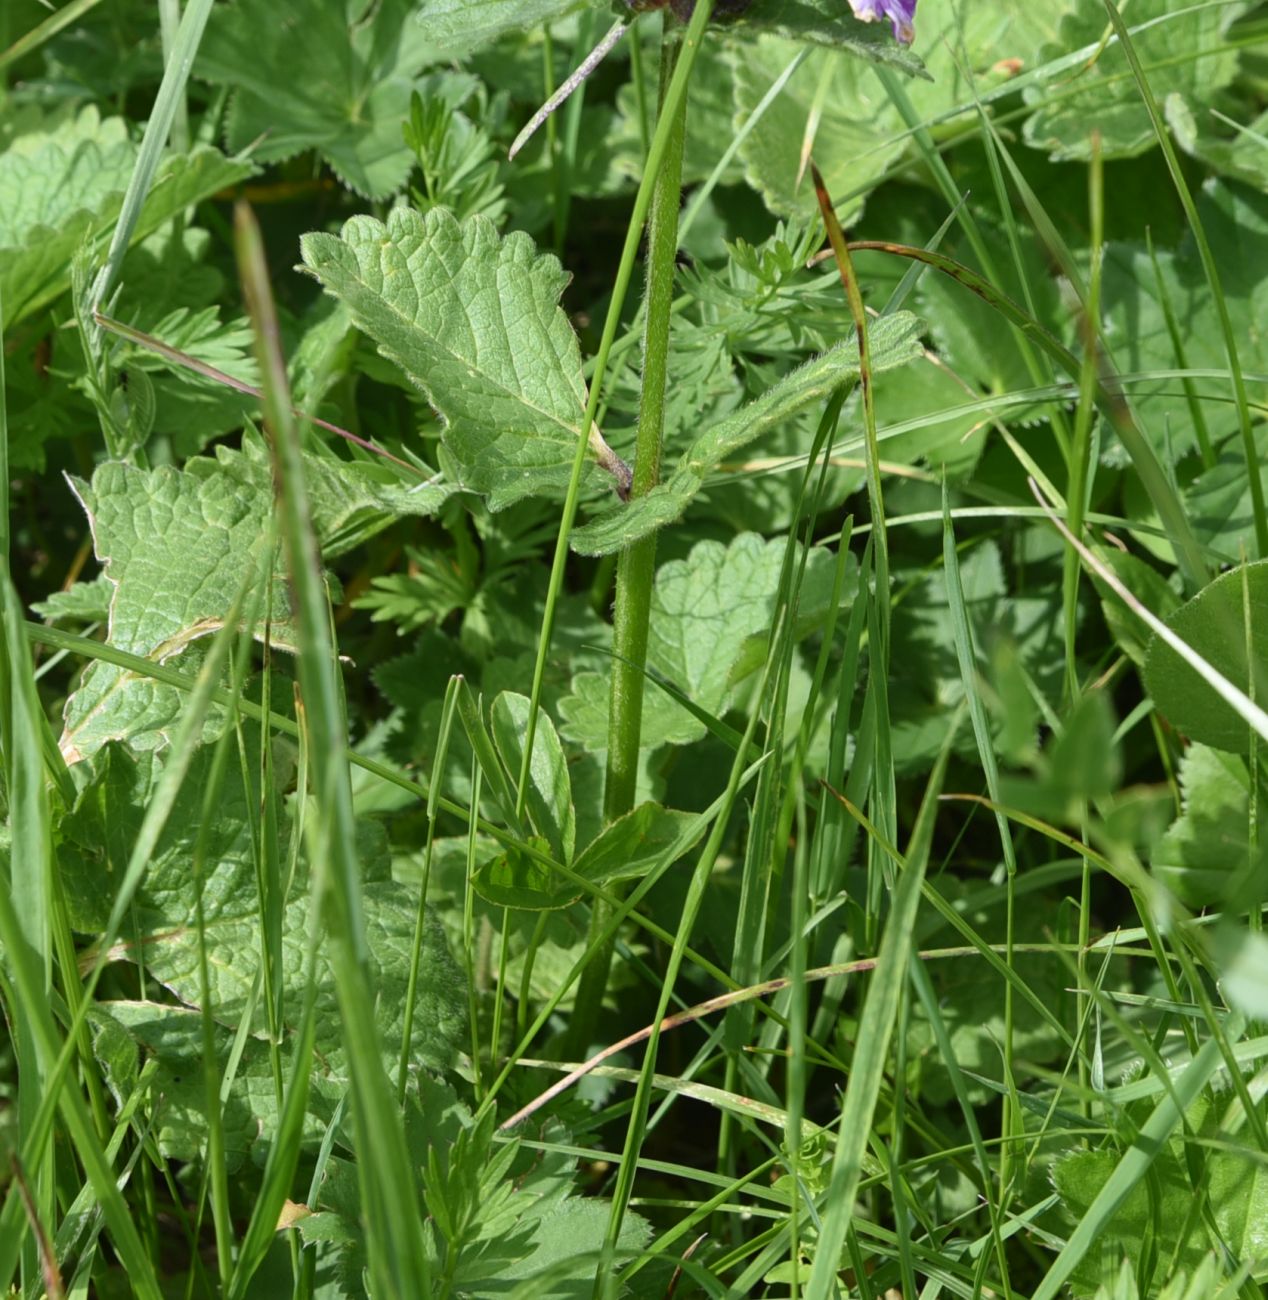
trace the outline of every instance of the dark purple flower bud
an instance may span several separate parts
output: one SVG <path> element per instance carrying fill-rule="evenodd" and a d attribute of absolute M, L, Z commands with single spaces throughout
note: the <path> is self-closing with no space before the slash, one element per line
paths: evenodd
<path fill-rule="evenodd" d="M 913 21 L 917 0 L 849 0 L 855 16 L 863 21 L 875 21 L 886 17 L 890 20 L 895 38 L 902 43 L 910 44 L 914 36 Z"/>

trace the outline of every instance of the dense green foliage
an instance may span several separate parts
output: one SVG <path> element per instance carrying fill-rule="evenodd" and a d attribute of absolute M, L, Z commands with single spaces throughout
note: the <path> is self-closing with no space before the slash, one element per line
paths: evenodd
<path fill-rule="evenodd" d="M 0 1 L 0 448 L 10 486 L 0 539 L 0 999 L 7 1031 L 0 1057 L 0 1285 L 24 1296 L 434 1297 L 1255 1297 L 1268 1279 L 1268 862 L 1259 795 L 1268 792 L 1268 421 L 1268 6 L 1247 0 L 922 0 L 910 48 L 844 0 L 306 0 Z M 612 52 L 511 161 L 517 131 L 607 32 Z M 884 3 L 899 35 L 913 6 Z"/>

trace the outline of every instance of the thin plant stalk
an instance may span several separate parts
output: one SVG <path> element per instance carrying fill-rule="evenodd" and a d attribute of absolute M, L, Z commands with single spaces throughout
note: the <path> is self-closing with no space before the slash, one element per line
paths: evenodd
<path fill-rule="evenodd" d="M 643 370 L 631 498 L 645 496 L 659 481 L 663 446 L 664 416 L 676 259 L 687 97 L 683 94 L 671 121 L 666 152 L 657 174 L 649 220 Z M 654 532 L 621 552 L 617 566 L 604 816 L 611 823 L 633 808 L 638 777 L 646 661 L 657 537 Z M 585 1050 L 598 1017 L 612 955 L 611 942 L 596 950 L 580 984 L 568 1038 L 573 1056 Z M 677 44 L 667 35 L 662 45 L 661 111 L 677 59 Z M 591 939 L 607 925 L 605 909 L 596 903 L 591 920 Z"/>
<path fill-rule="evenodd" d="M 426 813 L 428 827 L 406 996 L 400 1061 L 398 1066 L 397 1103 L 403 1107 L 405 1100 L 422 951 L 424 945 L 427 896 L 433 859 L 438 811 L 437 803 L 456 711 L 456 702 L 460 678 L 452 676 L 446 691 Z"/>
<path fill-rule="evenodd" d="M 540 704 L 547 660 L 568 554 L 569 542 L 578 507 L 582 474 L 609 358 L 619 328 L 622 309 L 632 275 L 645 220 L 649 211 L 656 177 L 667 153 L 676 106 L 685 98 L 688 80 L 715 0 L 699 0 L 683 38 L 681 54 L 665 96 L 662 119 L 658 122 L 631 216 L 596 360 L 590 391 L 568 483 L 548 586 L 531 690 L 529 714 L 518 786 L 517 813 L 522 815 L 528 785 L 530 761 L 534 748 L 537 711 Z"/>
<path fill-rule="evenodd" d="M 1092 132 L 1089 184 L 1090 251 L 1091 263 L 1083 316 L 1084 344 L 1067 499 L 1067 524 L 1072 535 L 1081 536 L 1095 472 L 1092 463 L 1092 440 L 1099 358 L 1100 302 L 1103 256 L 1104 194 L 1100 132 Z M 1077 610 L 1081 568 L 1078 553 L 1068 548 L 1063 555 L 1063 605 L 1067 696 L 1073 708 L 1082 696 L 1076 656 Z M 1077 981 L 1081 1002 L 1089 990 L 1087 949 L 1091 936 L 1091 913 L 1092 863 L 1084 855 L 1080 879 Z M 1090 1079 L 1088 1053 L 1079 1049 L 1076 1059 L 1084 1114 L 1090 1119 L 1093 1111 L 1089 1096 Z M 1082 839 L 1089 839 L 1087 803 L 1081 801 L 1079 821 Z"/>

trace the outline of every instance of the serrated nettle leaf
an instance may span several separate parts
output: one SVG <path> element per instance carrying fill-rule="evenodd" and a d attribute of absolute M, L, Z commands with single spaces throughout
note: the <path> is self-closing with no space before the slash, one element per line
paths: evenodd
<path fill-rule="evenodd" d="M 657 572 L 650 613 L 647 662 L 706 712 L 718 717 L 731 701 L 736 683 L 760 664 L 755 642 L 767 632 L 774 618 L 786 545 L 782 538 L 765 541 L 754 533 L 743 533 L 727 547 L 712 541 L 698 543 L 684 560 L 666 562 Z M 560 704 L 567 735 L 594 750 L 605 749 L 608 683 L 600 674 L 581 672 L 574 677 L 572 694 Z M 704 738 L 706 727 L 650 681 L 645 690 L 646 715 L 641 745 L 646 749 L 664 743 L 685 744 Z M 815 547 L 807 558 L 796 627 L 797 636 L 805 636 L 823 623 L 834 588 L 836 558 L 828 549 Z"/>
<path fill-rule="evenodd" d="M 85 243 L 109 231 L 118 215 L 138 150 L 122 118 L 101 119 L 96 107 L 88 106 L 72 117 L 62 113 L 31 124 L 0 153 L 0 302 L 9 327 L 66 290 L 73 255 Z M 199 147 L 187 155 L 170 155 L 160 164 L 133 237 L 139 242 L 176 214 L 218 191 L 233 186 L 254 172 L 251 165 L 227 159 L 214 149 Z"/>
<path fill-rule="evenodd" d="M 569 694 L 560 701 L 561 734 L 571 742 L 579 744 L 592 753 L 605 753 L 608 745 L 611 686 L 610 675 L 584 669 L 573 676 Z M 645 689 L 639 745 L 646 751 L 668 744 L 686 744 L 700 738 L 702 727 L 665 692 L 649 681 Z"/>
<path fill-rule="evenodd" d="M 702 434 L 685 452 L 667 479 L 640 498 L 612 507 L 572 533 L 572 547 L 582 555 L 610 554 L 680 518 L 713 470 L 757 438 L 813 403 L 826 401 L 840 385 L 858 376 L 857 342 L 851 338 L 786 376 L 782 381 Z M 903 365 L 921 356 L 922 322 L 905 312 L 875 320 L 868 331 L 874 374 Z"/>
<path fill-rule="evenodd" d="M 1166 620 L 1167 626 L 1242 692 L 1261 702 L 1268 694 L 1268 560 L 1250 564 L 1221 575 Z M 1184 660 L 1156 635 L 1150 642 L 1143 674 L 1144 685 L 1161 713 L 1190 739 L 1236 753 L 1249 751 L 1250 725 Z M 1250 675 L 1250 664 L 1255 666 L 1253 684 Z"/>
<path fill-rule="evenodd" d="M 262 440 L 248 432 L 240 450 L 218 446 L 215 458 L 195 458 L 181 471 L 168 467 L 147 471 L 111 461 L 98 467 L 91 484 L 71 479 L 71 486 L 87 513 L 104 578 L 111 586 L 108 639 L 114 647 L 164 662 L 186 653 L 194 643 L 217 632 L 247 573 L 273 574 L 273 608 L 267 612 L 271 644 L 286 651 L 294 646 L 287 585 L 281 571 L 260 549 L 274 501 L 269 458 Z M 305 455 L 307 483 L 319 540 L 328 554 L 336 554 L 402 514 L 432 515 L 453 490 L 411 482 L 386 466 Z M 99 661 L 89 666 L 66 706 L 62 750 L 70 762 L 87 756 L 111 739 L 125 739 L 140 747 L 159 747 L 182 706 L 181 692 Z"/>
<path fill-rule="evenodd" d="M 457 57 L 475 50 L 509 31 L 535 28 L 582 8 L 602 8 L 604 0 L 423 0 L 415 15 L 426 39 L 444 52 L 446 57 Z"/>
<path fill-rule="evenodd" d="M 397 1060 L 403 1033 L 403 1015 L 417 907 L 416 890 L 392 881 L 371 881 L 363 884 L 364 936 L 376 994 L 376 1019 L 387 1062 Z M 433 916 L 425 928 L 418 998 L 411 1044 L 414 1066 L 448 1067 L 465 1021 L 462 977 L 453 963 L 438 921 Z M 261 940 L 258 906 L 252 890 L 240 889 L 205 929 L 211 973 L 214 1014 L 219 1022 L 234 1027 L 255 982 Z M 162 984 L 189 1006 L 201 1001 L 196 925 L 192 910 L 181 921 L 172 907 L 166 928 L 143 938 L 146 975 Z M 303 886 L 283 909 L 281 951 L 275 955 L 283 971 L 284 993 L 294 1016 L 298 1015 L 307 981 L 307 954 L 311 939 L 311 899 Z M 349 1082 L 333 976 L 324 955 L 317 960 L 317 1050 L 344 1083 Z M 266 1033 L 263 1006 L 259 1006 L 254 1027 L 257 1034 Z M 136 956 L 130 944 L 123 946 L 120 956 Z"/>
<path fill-rule="evenodd" d="M 571 862 L 575 846 L 575 819 L 567 760 L 549 715 L 539 709 L 534 731 L 526 804 L 531 819 L 539 834 L 545 838 L 557 860 L 566 864 Z M 530 712 L 530 700 L 522 695 L 505 690 L 495 698 L 491 711 L 492 730 L 499 754 L 508 771 L 517 777 L 521 769 Z"/>
<path fill-rule="evenodd" d="M 1195 910 L 1216 907 L 1236 913 L 1254 904 L 1252 900 L 1262 896 L 1268 870 L 1268 845 L 1251 837 L 1249 778 L 1243 758 L 1199 743 L 1189 744 L 1180 761 L 1179 774 L 1183 810 L 1154 847 L 1150 863 L 1153 874 Z"/>
<path fill-rule="evenodd" d="M 102 574 L 93 579 L 77 581 L 65 590 L 53 593 L 45 600 L 31 604 L 32 611 L 48 621 L 104 622 L 108 619 L 110 599 L 114 589 Z"/>
<path fill-rule="evenodd" d="M 228 780 L 210 811 L 213 823 L 204 826 L 204 794 L 215 757 L 210 746 L 198 750 L 133 905 L 128 936 L 109 953 L 112 960 L 143 962 L 147 979 L 162 985 L 182 1003 L 181 1007 L 140 1004 L 134 1018 L 121 1021 L 143 1051 L 158 1056 L 166 1081 L 181 1099 L 165 1117 L 165 1151 L 180 1158 L 193 1158 L 206 1142 L 200 1032 L 202 986 L 197 910 L 201 900 L 210 983 L 210 1014 L 217 1023 L 222 1053 L 254 995 L 263 945 L 256 881 L 252 825 L 260 803 L 259 790 L 244 792 L 240 781 Z M 72 925 L 91 932 L 107 912 L 160 773 L 161 758 L 112 745 L 98 753 L 74 809 L 63 818 L 60 862 Z M 366 949 L 377 992 L 376 1017 L 387 1060 L 395 1062 L 401 1041 L 417 911 L 416 888 L 391 880 L 389 849 L 381 825 L 365 822 L 358 826 Z M 414 1067 L 447 1068 L 466 1019 L 464 985 L 435 917 L 425 927 L 411 1050 Z M 306 1132 L 311 1139 L 350 1084 L 332 971 L 320 950 L 315 963 L 317 1094 Z M 272 954 L 281 980 L 283 1024 L 295 1026 L 308 991 L 313 922 L 307 871 L 302 864 L 283 909 L 280 946 Z M 257 996 L 248 1055 L 230 1104 L 243 1141 L 234 1156 L 246 1152 L 276 1121 L 276 1100 L 266 1043 L 268 1028 L 262 1000 Z M 274 775 L 282 786 L 292 780 L 293 763 L 282 745 Z M 198 845 L 204 850 L 202 881 L 193 867 Z"/>
<path fill-rule="evenodd" d="M 770 629 L 777 611 L 781 575 L 787 548 L 784 538 L 764 541 L 753 533 L 744 533 L 726 546 L 708 541 L 697 544 L 685 560 L 666 562 L 657 572 L 652 600 L 647 662 L 680 687 L 696 703 L 710 713 L 720 713 L 737 678 L 737 671 L 749 641 Z M 820 623 L 827 613 L 835 581 L 836 557 L 827 548 L 814 548 L 807 554 L 798 611 L 802 634 Z M 703 735 L 703 725 L 692 718 L 698 736 Z M 751 670 L 751 659 L 743 668 Z"/>
<path fill-rule="evenodd" d="M 431 517 L 458 491 L 453 485 L 417 478 L 387 460 L 368 457 L 350 461 L 340 459 L 326 449 L 304 454 L 305 484 L 321 554 L 326 559 L 335 558 L 403 516 Z M 250 428 L 243 436 L 240 450 L 218 445 L 214 458 L 198 458 L 186 462 L 186 472 L 210 476 L 222 471 L 262 492 L 272 492 L 271 459 L 266 443 Z"/>
<path fill-rule="evenodd" d="M 240 782 L 228 782 L 215 808 L 215 821 L 203 828 L 202 795 L 211 770 L 212 750 L 203 748 L 192 758 L 191 768 L 153 854 L 148 874 L 134 905 L 134 916 L 140 933 L 160 932 L 176 913 L 185 921 L 194 911 L 196 883 L 190 867 L 200 829 L 205 839 L 206 863 L 201 892 L 207 917 L 215 919 L 224 908 L 241 907 L 252 891 L 254 857 L 248 827 L 251 810 L 259 796 L 245 797 Z M 70 924 L 77 930 L 89 934 L 104 927 L 143 817 L 159 777 L 161 762 L 154 753 L 135 754 L 121 744 L 110 742 L 74 771 L 82 783 L 75 805 L 60 821 L 61 870 Z M 283 748 L 275 748 L 280 776 L 292 769 Z"/>
<path fill-rule="evenodd" d="M 151 1095 L 159 1099 L 155 1107 L 153 1135 L 162 1154 L 169 1159 L 198 1162 L 205 1157 L 207 1137 L 205 1058 L 202 1015 L 197 1011 L 158 1002 L 106 1001 L 98 1003 L 90 1014 L 99 1061 L 104 1067 L 107 1083 L 116 1097 L 126 1097 L 128 1080 L 124 1042 L 130 1043 L 132 1053 L 158 1064 Z M 225 1156 L 229 1172 L 264 1161 L 278 1125 L 277 1095 L 268 1046 L 262 1040 L 248 1039 L 222 1114 Z M 306 1146 L 315 1147 L 348 1087 L 346 1072 L 318 1060 L 312 1070 L 303 1136 Z M 229 1060 L 233 1038 L 232 1031 L 217 1025 L 214 1037 L 219 1068 L 223 1071 Z M 281 1048 L 284 1069 L 291 1070 L 289 1039 Z"/>
<path fill-rule="evenodd" d="M 1043 52 L 1051 59 L 1083 47 L 1095 48 L 1097 55 L 1079 67 L 1071 85 L 1069 69 L 1057 73 L 1064 93 L 1055 97 L 1044 83 L 1026 92 L 1027 101 L 1038 106 L 1023 128 L 1026 142 L 1059 160 L 1089 158 L 1093 131 L 1098 133 L 1103 158 L 1130 157 L 1156 145 L 1151 119 L 1131 75 L 1124 51 L 1116 40 L 1105 43 L 1106 15 L 1098 6 L 1062 6 L 1066 13 L 1055 43 Z M 1222 32 L 1246 5 L 1175 5 L 1172 0 L 1134 0 L 1123 15 L 1132 29 L 1151 24 L 1133 36 L 1133 46 L 1148 72 L 1155 97 L 1161 101 L 1170 93 L 1179 92 L 1205 108 L 1237 73 L 1238 49 L 1225 43 Z M 1188 51 L 1188 57 L 1175 58 L 1175 51 Z"/>
<path fill-rule="evenodd" d="M 443 443 L 461 486 L 486 495 L 495 511 L 532 494 L 564 492 L 582 429 L 587 396 L 577 339 L 558 301 L 568 279 L 555 256 L 538 254 L 532 241 L 520 232 L 501 238 L 492 224 L 478 215 L 460 224 L 445 208 L 422 214 L 398 207 L 384 223 L 365 217 L 352 218 L 339 235 L 308 234 L 301 242 L 305 268 L 350 309 L 354 322 L 423 392 L 445 421 Z M 620 490 L 628 489 L 629 471 L 593 428 L 589 447 L 596 461 L 613 475 Z"/>
<path fill-rule="evenodd" d="M 372 6 L 346 4 L 344 0 L 309 0 L 305 5 L 276 7 L 267 0 L 239 0 L 233 5 L 217 7 L 200 48 L 196 74 L 234 90 L 228 117 L 227 144 L 234 153 L 250 148 L 260 160 L 280 160 L 312 148 L 321 155 L 347 185 L 368 198 L 382 198 L 402 188 L 414 161 L 401 133 L 401 123 L 408 118 L 410 97 L 424 68 L 445 56 L 415 19 L 416 0 L 384 0 Z"/>
<path fill-rule="evenodd" d="M 265 611 L 275 645 L 293 645 L 286 583 L 270 557 L 260 552 L 272 497 L 225 474 L 200 476 L 165 467 L 149 472 L 110 461 L 97 469 L 91 483 L 71 479 L 71 486 L 87 514 L 104 575 L 113 587 L 107 640 L 116 648 L 162 661 L 179 656 L 196 641 L 217 633 L 247 575 L 275 574 L 272 608 Z M 103 662 L 91 663 L 66 705 L 61 748 L 70 763 L 85 758 L 108 740 L 129 738 L 146 747 L 158 746 L 182 709 L 181 693 Z"/>
<path fill-rule="evenodd" d="M 578 855 L 574 865 L 576 872 L 597 885 L 603 885 L 622 880 L 639 879 L 668 853 L 672 862 L 683 856 L 702 838 L 705 828 L 697 816 L 669 809 L 650 801 L 642 804 L 610 824 Z"/>

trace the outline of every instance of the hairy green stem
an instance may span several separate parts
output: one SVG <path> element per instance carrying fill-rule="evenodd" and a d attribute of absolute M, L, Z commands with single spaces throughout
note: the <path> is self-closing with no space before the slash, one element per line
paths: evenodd
<path fill-rule="evenodd" d="M 644 496 L 660 481 L 670 330 L 673 302 L 687 97 L 682 95 L 671 123 L 669 138 L 652 197 L 648 230 L 643 369 L 631 497 Z M 656 536 L 655 532 L 622 551 L 617 566 L 604 816 L 609 824 L 631 810 L 634 804 L 638 771 L 649 620 L 655 568 Z M 582 977 L 569 1030 L 569 1046 L 575 1053 L 584 1050 L 597 1021 L 612 955 L 611 939 L 597 948 Z M 667 33 L 662 49 L 660 97 L 663 103 L 677 59 L 678 42 Z M 610 917 L 604 904 L 596 904 L 592 913 L 591 938 L 603 932 Z"/>

